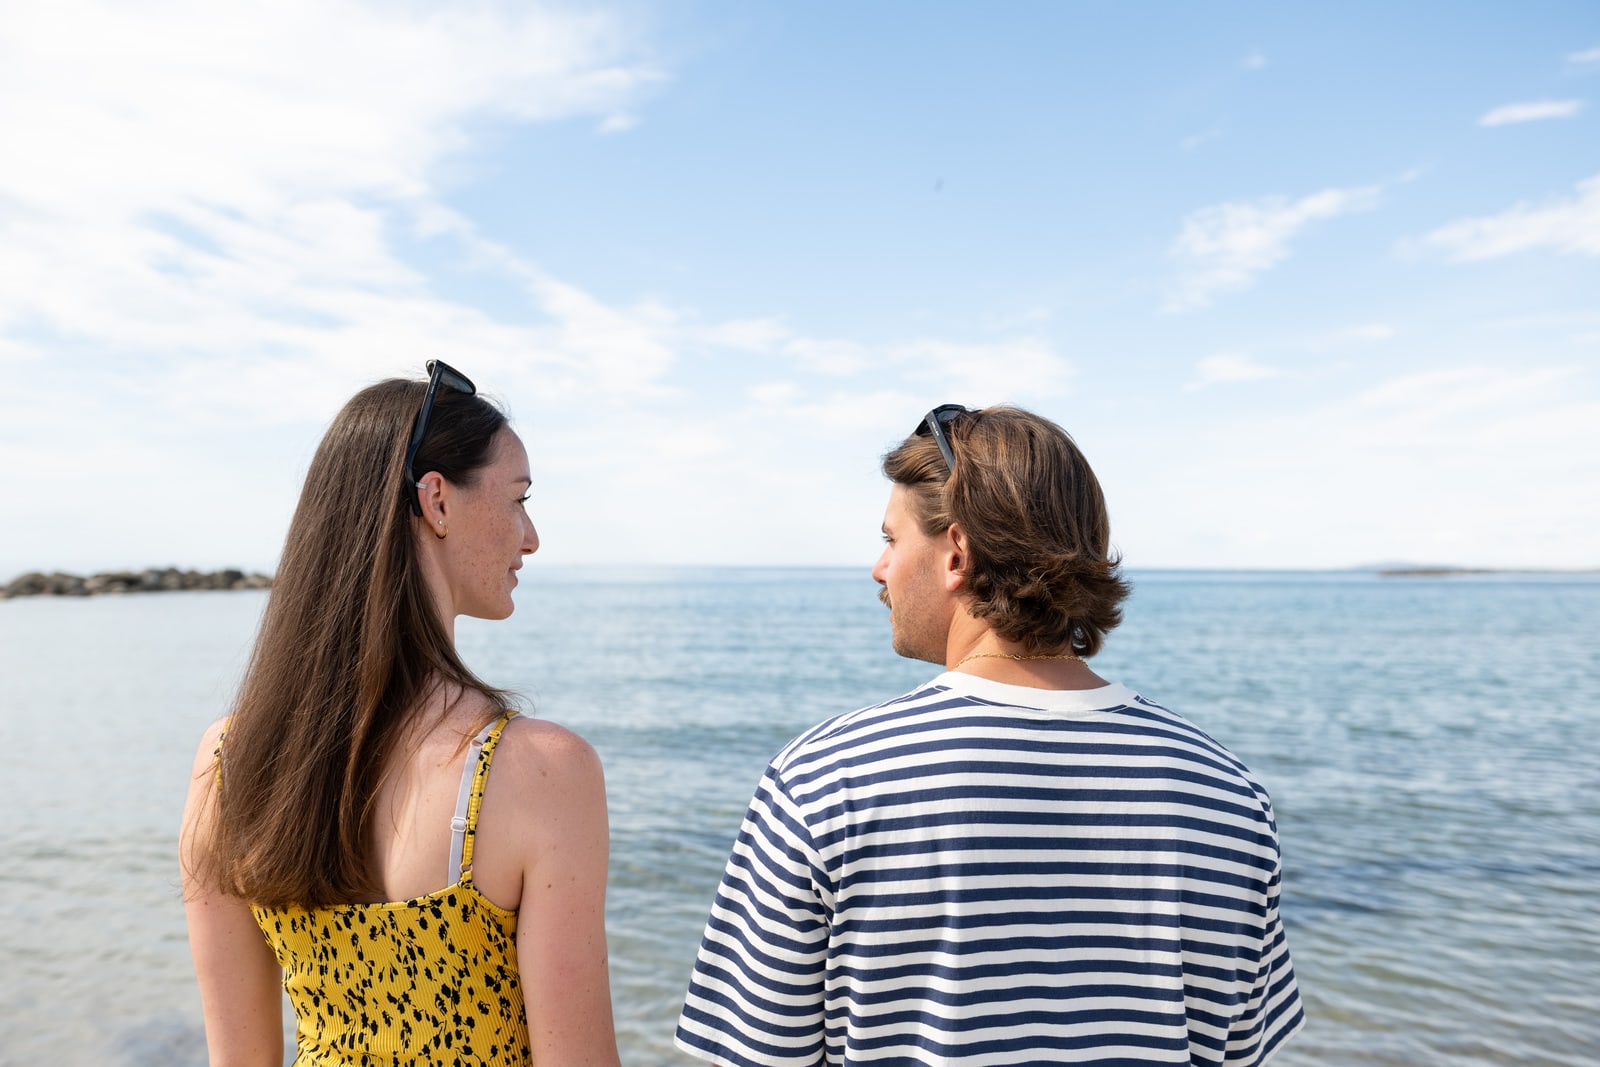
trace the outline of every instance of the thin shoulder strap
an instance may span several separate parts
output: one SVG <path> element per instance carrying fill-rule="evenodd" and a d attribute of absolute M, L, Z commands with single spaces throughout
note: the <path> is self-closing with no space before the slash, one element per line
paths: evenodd
<path fill-rule="evenodd" d="M 492 752 L 506 724 L 514 713 L 507 712 L 481 730 L 470 743 L 467 757 L 464 762 L 456 809 L 451 822 L 452 835 L 447 885 L 453 885 L 461 880 L 463 869 L 470 870 L 473 839 Z"/>
<path fill-rule="evenodd" d="M 227 722 L 219 733 L 213 755 L 213 777 L 215 787 L 220 791 L 222 784 L 222 765 L 223 747 L 231 721 L 231 714 Z"/>

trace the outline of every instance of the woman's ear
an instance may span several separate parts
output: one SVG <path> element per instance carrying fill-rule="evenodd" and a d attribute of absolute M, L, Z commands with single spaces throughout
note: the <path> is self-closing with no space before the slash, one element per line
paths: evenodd
<path fill-rule="evenodd" d="M 447 498 L 447 484 L 440 473 L 436 471 L 430 471 L 422 476 L 416 484 L 415 490 L 422 513 L 422 520 L 437 538 L 444 538 L 448 531 Z"/>

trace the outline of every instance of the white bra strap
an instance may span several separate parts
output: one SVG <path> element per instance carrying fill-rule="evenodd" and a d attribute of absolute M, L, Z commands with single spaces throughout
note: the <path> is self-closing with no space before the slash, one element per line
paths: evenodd
<path fill-rule="evenodd" d="M 454 885 L 460 880 L 468 815 L 473 783 L 483 747 L 498 721 L 488 724 L 470 743 L 468 754 L 464 764 L 455 813 L 451 823 L 452 834 L 447 885 Z"/>

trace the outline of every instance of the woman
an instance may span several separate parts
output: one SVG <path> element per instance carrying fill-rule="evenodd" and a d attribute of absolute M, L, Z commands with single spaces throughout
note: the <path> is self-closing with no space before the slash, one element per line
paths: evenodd
<path fill-rule="evenodd" d="M 515 715 L 507 693 L 481 682 L 459 659 L 452 643 L 455 617 L 506 618 L 522 560 L 540 544 L 525 508 L 530 481 L 526 451 L 500 411 L 479 397 L 468 379 L 435 360 L 428 383 L 388 380 L 358 393 L 333 421 L 310 466 L 253 654 L 232 714 L 206 732 L 197 755 L 181 834 L 186 910 L 212 1065 L 282 1065 L 281 985 L 297 1016 L 295 1064 L 616 1064 L 603 919 L 608 836 L 603 776 L 596 754 L 581 738 L 559 726 Z"/>

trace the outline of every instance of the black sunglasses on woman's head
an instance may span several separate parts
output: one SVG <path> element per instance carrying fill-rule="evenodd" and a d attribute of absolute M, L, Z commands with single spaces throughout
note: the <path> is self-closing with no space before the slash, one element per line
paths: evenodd
<path fill-rule="evenodd" d="M 426 433 L 438 389 L 441 383 L 452 389 L 470 396 L 476 394 L 476 387 L 470 379 L 441 360 L 429 360 L 426 365 L 429 375 L 428 386 L 419 412 L 416 419 L 405 459 L 405 474 L 408 485 L 408 497 L 411 508 L 415 514 L 422 515 L 422 510 L 415 490 L 420 487 L 414 469 L 415 459 Z"/>
<path fill-rule="evenodd" d="M 953 422 L 962 415 L 973 413 L 970 409 L 958 404 L 943 404 L 929 411 L 914 432 L 914 436 L 932 436 L 944 459 L 950 472 L 954 474 L 955 458 L 952 448 L 943 429 L 944 424 Z"/>

